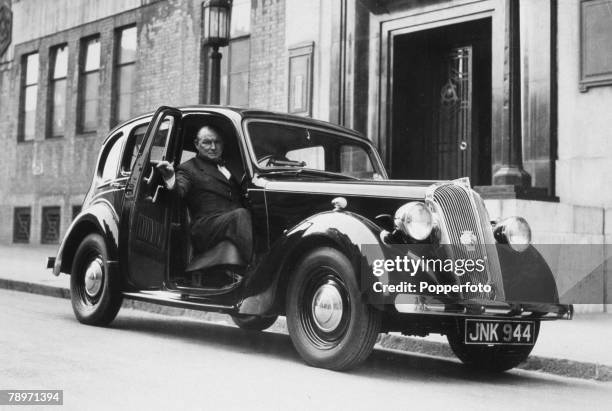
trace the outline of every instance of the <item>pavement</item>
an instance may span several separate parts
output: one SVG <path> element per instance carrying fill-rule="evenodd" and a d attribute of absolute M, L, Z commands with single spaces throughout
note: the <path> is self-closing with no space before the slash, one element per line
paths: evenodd
<path fill-rule="evenodd" d="M 583 313 L 578 312 L 571 321 L 564 320 L 543 322 L 538 340 L 529 359 L 517 368 L 543 372 L 562 376 L 603 381 L 612 381 L 612 351 L 609 346 L 612 339 L 612 313 Z M 0 288 L 64 298 L 69 298 L 69 276 L 62 274 L 57 278 L 46 267 L 47 256 L 55 256 L 58 246 L 0 245 Z M 424 338 L 414 337 L 405 337 L 395 333 L 381 335 L 378 344 L 379 348 L 417 353 L 458 361 L 451 351 L 444 336 L 432 335 Z M 158 306 L 152 304 L 126 300 L 123 307 L 167 315 L 192 317 L 215 323 L 230 324 L 229 317 L 225 315 Z M 287 332 L 283 317 L 273 326 L 272 330 Z"/>

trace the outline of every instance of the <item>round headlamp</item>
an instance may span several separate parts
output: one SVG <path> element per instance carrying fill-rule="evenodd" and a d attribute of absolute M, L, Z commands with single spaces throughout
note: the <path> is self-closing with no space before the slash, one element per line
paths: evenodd
<path fill-rule="evenodd" d="M 395 212 L 395 227 L 406 235 L 418 241 L 421 241 L 429 237 L 433 228 L 433 219 L 431 211 L 427 208 L 425 204 L 418 202 L 411 202 L 402 206 Z"/>
<path fill-rule="evenodd" d="M 531 230 L 529 225 L 525 219 L 521 217 L 511 217 L 503 220 L 494 228 L 494 235 L 498 242 L 508 244 L 516 251 L 522 252 L 528 248 L 531 243 Z"/>

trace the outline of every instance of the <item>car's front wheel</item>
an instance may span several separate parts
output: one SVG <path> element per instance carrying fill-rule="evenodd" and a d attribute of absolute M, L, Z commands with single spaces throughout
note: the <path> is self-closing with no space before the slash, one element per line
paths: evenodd
<path fill-rule="evenodd" d="M 533 345 L 476 345 L 466 344 L 464 338 L 465 325 L 464 320 L 457 320 L 457 327 L 448 331 L 447 337 L 450 347 L 457 357 L 468 367 L 473 369 L 492 372 L 502 372 L 514 368 L 526 360 L 533 349 L 539 333 L 539 321 L 535 321 Z"/>
<path fill-rule="evenodd" d="M 104 239 L 101 235 L 93 233 L 85 237 L 78 248 L 73 260 L 70 285 L 72 306 L 75 315 L 79 322 L 90 325 L 106 325 L 114 320 L 122 304 L 121 284 L 118 275 L 114 270 L 109 270 L 108 262 L 108 253 Z"/>
<path fill-rule="evenodd" d="M 256 331 L 262 331 L 272 326 L 277 320 L 278 316 L 273 316 L 265 317 L 253 315 L 239 316 L 232 315 L 231 317 L 233 322 L 240 328 L 245 330 Z"/>
<path fill-rule="evenodd" d="M 356 366 L 365 360 L 372 350 L 381 326 L 381 313 L 363 302 L 359 288 L 356 274 L 352 264 L 344 254 L 333 248 L 325 247 L 316 250 L 307 255 L 299 264 L 288 285 L 286 304 L 287 325 L 292 342 L 300 355 L 309 365 L 335 370 L 345 370 Z"/>

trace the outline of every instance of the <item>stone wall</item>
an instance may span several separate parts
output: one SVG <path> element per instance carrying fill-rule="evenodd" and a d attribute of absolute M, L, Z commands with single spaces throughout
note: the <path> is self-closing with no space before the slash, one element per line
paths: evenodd
<path fill-rule="evenodd" d="M 612 86 L 590 88 L 587 92 L 581 93 L 578 86 L 579 76 L 580 37 L 579 28 L 579 0 L 563 0 L 558 2 L 558 99 L 559 103 L 558 124 L 558 159 L 556 163 L 556 192 L 562 203 L 612 208 L 612 190 L 610 186 L 610 177 L 612 173 L 612 134 L 610 124 L 610 108 L 612 104 Z"/>

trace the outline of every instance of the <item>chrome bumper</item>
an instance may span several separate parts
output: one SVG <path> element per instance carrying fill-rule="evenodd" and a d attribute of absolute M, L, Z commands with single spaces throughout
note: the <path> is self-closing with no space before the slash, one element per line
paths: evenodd
<path fill-rule="evenodd" d="M 408 294 L 400 294 L 396 296 L 394 306 L 399 313 L 412 314 L 425 314 L 490 318 L 494 317 L 519 319 L 524 318 L 547 320 L 556 320 L 560 319 L 571 320 L 573 316 L 573 305 L 569 304 L 525 303 L 513 303 L 479 300 L 466 300 L 458 302 L 447 302 L 433 297 Z"/>

